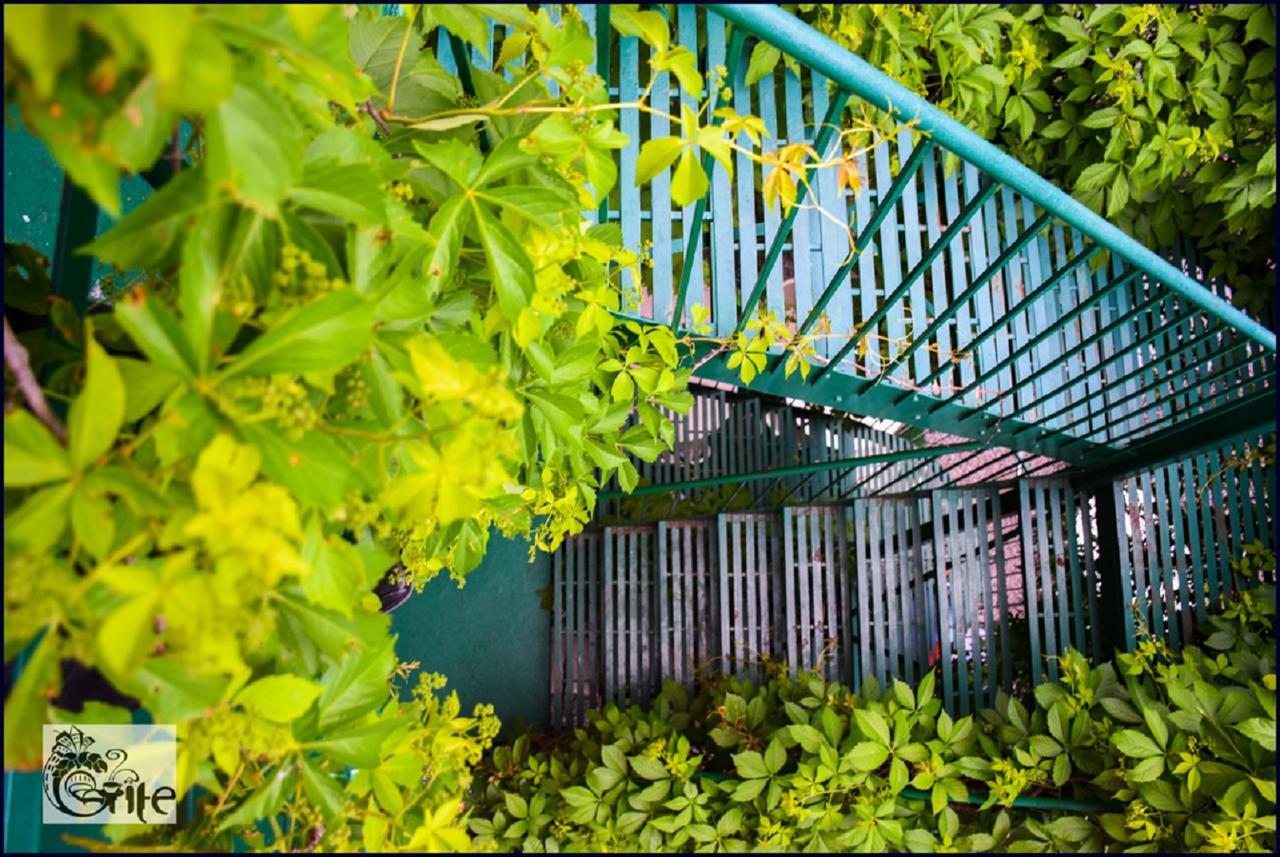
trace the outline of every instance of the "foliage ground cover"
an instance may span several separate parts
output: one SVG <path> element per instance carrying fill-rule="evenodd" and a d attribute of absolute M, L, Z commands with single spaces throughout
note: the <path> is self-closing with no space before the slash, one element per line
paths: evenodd
<path fill-rule="evenodd" d="M 695 695 L 671 680 L 649 709 L 610 707 L 589 713 L 589 725 L 558 741 L 527 735 L 494 750 L 476 772 L 470 829 L 478 847 L 539 853 L 557 851 L 1003 851 L 1272 852 L 1275 844 L 1275 588 L 1268 586 L 1241 592 L 1206 628 L 1206 646 L 1173 653 L 1159 641 L 1144 637 L 1136 651 L 1095 666 L 1074 650 L 1061 656 L 1061 682 L 1040 684 L 1028 704 L 1001 693 L 994 709 L 956 719 L 943 712 L 931 672 L 914 688 L 899 680 L 884 688 L 869 680 L 858 693 L 815 674 L 790 675 L 782 664 L 763 686 L 725 676 L 712 677 Z M 1077 802 L 1054 807 L 1054 797 Z"/>

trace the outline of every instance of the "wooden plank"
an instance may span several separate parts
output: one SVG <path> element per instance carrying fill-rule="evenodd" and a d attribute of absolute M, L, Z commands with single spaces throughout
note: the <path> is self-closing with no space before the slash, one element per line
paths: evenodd
<path fill-rule="evenodd" d="M 564 591 L 564 568 L 568 551 L 573 540 L 566 540 L 561 549 L 553 553 L 550 559 L 552 582 L 552 622 L 550 679 L 551 683 L 549 698 L 550 704 L 549 718 L 553 728 L 563 726 L 562 706 L 567 685 L 564 673 L 564 644 L 563 635 L 566 629 L 563 621 L 566 602 L 566 595 Z"/>
<path fill-rule="evenodd" d="M 830 216 L 825 216 L 815 213 L 812 220 L 817 222 L 815 252 L 820 254 L 815 262 L 815 277 L 824 286 L 832 281 L 851 248 L 851 233 L 842 224 L 848 223 L 848 203 L 845 190 L 838 186 L 835 168 L 820 169 L 810 180 L 816 203 Z M 852 322 L 851 308 L 847 289 L 841 289 L 842 293 L 829 302 L 824 310 L 831 322 L 832 331 L 848 331 Z M 813 106 L 813 116 L 819 121 L 828 114 L 829 106 L 828 80 L 818 73 L 811 71 L 810 84 Z M 831 161 L 842 154 L 842 143 L 839 136 L 835 136 L 826 152 L 819 153 L 823 160 Z M 834 351 L 831 337 L 822 337 L 814 344 L 819 355 L 828 356 Z"/>
<path fill-rule="evenodd" d="M 820 550 L 822 558 L 820 577 L 815 578 L 816 601 L 820 606 L 821 617 L 820 626 L 820 644 L 826 655 L 824 662 L 824 676 L 830 681 L 835 681 L 840 671 L 835 594 L 835 582 L 833 574 L 834 555 L 831 510 L 821 507 L 814 507 L 816 512 L 812 519 L 811 538 L 816 550 Z"/>
<path fill-rule="evenodd" d="M 854 526 L 855 548 L 854 578 L 856 586 L 859 658 L 857 667 L 853 675 L 853 689 L 859 692 L 863 680 L 874 670 L 870 648 L 872 636 L 870 619 L 869 592 L 870 565 L 867 534 L 868 530 L 867 518 L 868 500 L 855 500 L 851 508 Z"/>
<path fill-rule="evenodd" d="M 1038 684 L 1043 670 L 1043 665 L 1040 642 L 1040 616 L 1039 599 L 1037 595 L 1038 581 L 1036 557 L 1037 555 L 1033 522 L 1032 492 L 1029 480 L 1023 479 L 1018 482 L 1020 504 L 1024 598 L 1031 652 L 1032 684 Z"/>
<path fill-rule="evenodd" d="M 984 238 L 984 212 L 981 207 L 973 217 L 968 228 L 969 268 L 963 283 L 965 287 L 989 267 Z M 989 285 L 972 298 L 979 331 L 989 329 L 996 324 L 991 298 L 991 289 Z M 980 177 L 977 169 L 971 163 L 963 162 L 963 193 L 966 204 L 976 198 L 980 189 Z M 999 360 L 994 341 L 997 337 L 990 337 L 981 344 L 978 357 L 982 366 L 992 366 Z M 992 379 L 1000 387 L 998 379 Z"/>
<path fill-rule="evenodd" d="M 933 506 L 935 567 L 936 585 L 938 592 L 937 605 L 940 633 L 940 665 L 943 681 L 943 707 L 954 711 L 955 700 L 952 661 L 955 637 L 954 624 L 954 612 L 951 606 L 948 566 L 948 543 L 945 526 L 945 494 L 939 489 L 931 492 Z"/>
<path fill-rule="evenodd" d="M 1086 591 L 1089 607 L 1091 647 L 1089 653 L 1095 661 L 1106 656 L 1102 640 L 1102 618 L 1098 593 L 1098 571 L 1094 560 L 1095 543 L 1094 526 L 1100 527 L 1105 524 L 1097 519 L 1096 504 L 1089 495 L 1082 492 L 1077 495 L 1082 517 L 1082 544 L 1084 555 Z"/>
<path fill-rule="evenodd" d="M 899 204 L 895 204 L 881 224 L 878 239 L 875 245 L 881 266 L 879 285 L 886 295 L 892 293 L 902 281 L 901 240 L 899 229 Z M 877 199 L 882 199 L 892 185 L 891 164 L 891 152 L 887 142 L 881 141 L 874 148 L 872 157 L 874 164 Z M 905 338 L 905 329 L 902 304 L 898 302 L 887 314 L 885 320 L 885 334 L 889 339 L 888 357 L 891 362 L 895 360 Z M 869 340 L 868 355 L 880 353 L 880 343 L 873 338 Z M 900 371 L 895 369 L 893 377 L 905 377 L 904 366 Z M 872 337 L 878 336 L 880 332 L 878 324 L 871 332 Z"/>
<path fill-rule="evenodd" d="M 872 317 L 878 308 L 879 297 L 883 294 L 875 270 L 875 257 L 882 253 L 874 244 L 858 256 L 858 273 L 856 287 L 860 302 L 853 313 L 861 324 Z M 854 159 L 855 167 L 859 175 L 864 178 L 864 186 L 854 197 L 854 206 L 859 233 L 872 216 L 870 201 L 872 183 L 868 169 L 867 156 L 859 152 Z M 879 371 L 878 349 L 869 347 L 864 358 L 854 361 L 862 364 L 861 368 L 849 374 L 872 375 Z M 849 331 L 832 330 L 836 333 L 845 333 Z"/>
<path fill-rule="evenodd" d="M 617 678 L 619 669 L 616 611 L 621 593 L 620 577 L 615 573 L 613 551 L 613 539 L 611 529 L 606 527 L 602 541 L 603 563 L 603 587 L 602 592 L 604 611 L 603 672 L 604 697 L 606 702 L 616 701 Z"/>
<path fill-rule="evenodd" d="M 965 268 L 965 253 L 962 234 L 958 234 L 952 239 L 945 255 L 949 258 L 950 290 L 947 303 L 951 303 L 954 296 L 960 294 L 968 284 Z M 943 196 L 948 224 L 955 221 L 961 210 L 959 199 L 958 173 L 945 174 L 945 156 L 943 162 Z M 964 302 L 953 318 L 953 324 L 955 339 L 954 346 L 957 351 L 963 351 L 969 340 L 973 338 L 973 331 L 970 302 Z M 971 357 L 960 362 L 962 385 L 970 384 L 975 376 L 976 361 Z"/>
<path fill-rule="evenodd" d="M 675 558 L 679 554 L 678 529 L 672 529 L 669 522 L 658 522 L 656 542 L 657 559 L 654 577 L 657 583 L 658 615 L 658 641 L 656 647 L 659 679 L 668 674 L 677 680 L 681 680 L 676 627 L 677 621 L 672 608 L 678 603 L 679 589 L 676 583 L 679 564 Z"/>
<path fill-rule="evenodd" d="M 1182 504 L 1183 490 L 1180 462 L 1162 468 L 1167 485 L 1167 496 L 1170 544 L 1172 549 L 1172 570 L 1176 573 L 1177 583 L 1176 605 L 1180 640 L 1188 644 L 1193 636 L 1192 619 L 1194 604 L 1186 560 L 1187 544 L 1184 524 L 1185 516 Z"/>
<path fill-rule="evenodd" d="M 710 198 L 710 256 L 713 265 L 712 306 L 713 320 L 717 330 L 731 331 L 737 319 L 737 282 L 734 269 L 734 212 L 730 177 L 724 167 L 718 161 L 712 163 Z M 707 12 L 705 16 L 707 39 L 707 64 L 710 70 L 729 63 L 726 54 L 725 20 L 713 12 Z M 748 63 L 737 62 L 743 67 Z M 700 302 L 695 298 L 692 303 Z"/>
<path fill-rule="evenodd" d="M 1133 541 L 1126 533 L 1126 523 L 1128 519 L 1127 499 L 1127 481 L 1114 481 L 1112 485 L 1116 515 L 1115 524 L 1119 546 L 1120 576 L 1123 600 L 1124 632 L 1124 646 L 1126 651 L 1131 651 L 1135 645 L 1135 637 L 1132 608 L 1134 593 L 1137 591 L 1130 567 L 1130 546 Z M 1103 526 L 1104 522 L 1100 521 L 1098 525 Z"/>
<path fill-rule="evenodd" d="M 758 562 L 757 549 L 757 519 L 753 516 L 743 519 L 744 553 L 746 561 L 739 568 L 735 583 L 742 621 L 736 646 L 740 656 L 750 665 L 748 669 L 739 671 L 755 677 L 758 671 L 756 649 L 758 637 L 757 630 L 760 619 L 758 615 L 755 581 L 766 571 Z"/>
<path fill-rule="evenodd" d="M 790 314 L 793 327 L 807 316 L 813 305 L 813 296 L 811 292 L 813 282 L 811 250 L 811 237 L 821 241 L 821 233 L 816 229 L 818 213 L 807 207 L 803 207 L 797 212 L 790 235 L 792 253 L 794 305 Z M 803 105 L 805 101 L 800 78 L 790 69 L 784 67 L 782 71 L 784 86 L 784 105 L 788 140 L 795 142 L 812 142 L 818 131 L 806 132 Z M 823 115 L 815 112 L 813 123 L 821 123 Z M 778 317 L 785 322 L 789 314 L 783 314 Z M 816 176 L 811 172 L 809 177 L 811 184 Z M 813 199 L 806 199 L 805 203 L 812 205 Z"/>
<path fill-rule="evenodd" d="M 913 687 L 916 681 L 914 636 L 920 619 L 915 613 L 911 588 L 912 555 L 908 539 L 908 503 L 899 501 L 894 504 L 895 519 L 894 532 L 896 542 L 897 570 L 897 586 L 902 623 L 899 676 Z"/>
<path fill-rule="evenodd" d="M 693 261 L 687 292 L 688 297 L 682 319 L 672 319 L 678 327 L 687 326 L 688 307 L 695 303 L 705 303 L 702 258 L 704 238 L 701 234 L 701 224 L 696 223 L 695 210 L 697 206 L 695 202 L 681 208 L 680 216 L 682 227 L 679 247 L 682 269 L 685 264 L 684 256 L 690 252 L 690 236 L 697 230 L 696 240 L 692 244 Z M 689 49 L 697 58 L 700 54 L 700 41 L 698 36 L 697 5 L 681 4 L 677 6 L 677 23 L 679 44 Z M 686 106 L 696 114 L 699 112 L 699 98 L 680 89 L 679 102 L 682 110 Z M 705 75 L 708 70 L 704 67 L 699 70 Z"/>
<path fill-rule="evenodd" d="M 640 248 L 642 239 L 641 214 L 641 191 L 629 177 L 634 176 L 641 141 L 640 112 L 634 108 L 619 111 L 619 130 L 630 139 L 620 152 L 620 175 L 622 179 L 618 184 L 620 203 L 619 215 L 624 245 L 629 248 Z M 639 97 L 641 68 L 639 38 L 632 36 L 619 37 L 618 48 L 619 78 L 619 99 L 625 103 L 635 102 Z M 624 269 L 620 275 L 623 295 L 642 287 L 630 270 Z"/>
<path fill-rule="evenodd" d="M 1057 636 L 1059 641 L 1058 655 L 1064 654 L 1067 648 L 1072 645 L 1071 624 L 1071 613 L 1077 609 L 1078 601 L 1073 602 L 1069 600 L 1066 563 L 1067 559 L 1063 535 L 1064 526 L 1063 511 L 1064 500 L 1060 482 L 1055 480 L 1045 483 L 1043 496 L 1046 501 L 1047 518 L 1045 522 L 1048 532 L 1051 549 L 1052 569 L 1055 580 L 1055 600 L 1059 607 L 1057 612 L 1058 622 Z"/>
<path fill-rule="evenodd" d="M 997 602 L 995 607 L 999 615 L 998 631 L 999 636 L 1001 672 L 1000 687 L 1009 692 L 1012 691 L 1011 657 L 1009 647 L 1008 623 L 1009 619 L 1009 602 L 1007 590 L 1006 569 L 1004 562 L 1003 522 L 1001 518 L 1001 505 L 999 493 L 995 492 L 993 499 L 992 515 L 993 519 L 994 554 L 994 565 L 997 576 Z"/>
<path fill-rule="evenodd" d="M 924 210 L 927 245 L 934 246 L 940 238 L 942 214 L 938 191 L 938 167 L 936 149 L 930 149 L 919 171 L 924 193 Z M 947 263 L 942 254 L 934 261 L 930 270 L 931 297 L 935 316 L 945 310 L 949 304 L 947 293 Z M 957 323 L 953 320 L 948 324 L 943 325 L 936 334 L 938 354 L 934 361 L 937 366 L 951 366 L 951 329 Z M 940 382 L 944 390 L 953 380 L 954 369 L 949 368 L 941 377 Z M 974 377 L 969 365 L 968 377 L 960 383 L 965 384 Z M 960 371 L 964 375 L 965 364 L 961 364 Z"/>
<path fill-rule="evenodd" d="M 995 676 L 996 658 L 994 647 L 994 626 L 992 598 L 992 588 L 995 564 L 990 554 L 989 527 L 987 512 L 989 493 L 984 490 L 977 493 L 975 524 L 972 530 L 976 553 L 977 567 L 982 571 L 978 576 L 978 607 L 981 611 L 982 655 L 980 660 L 976 644 L 974 654 L 976 681 L 976 711 L 994 704 L 994 694 L 998 681 Z M 997 494 L 995 502 L 998 511 L 999 503 Z"/>
<path fill-rule="evenodd" d="M 1148 526 L 1147 548 L 1152 588 L 1151 606 L 1153 627 L 1159 627 L 1158 639 L 1166 640 L 1176 648 L 1177 639 L 1172 575 L 1169 566 L 1169 552 L 1167 526 L 1164 518 L 1167 509 L 1162 482 L 1153 478 L 1153 474 L 1149 471 L 1142 473 L 1143 480 L 1144 512 Z"/>
<path fill-rule="evenodd" d="M 720 619 L 720 660 L 722 672 L 731 672 L 732 664 L 729 633 L 732 623 L 733 607 L 730 599 L 729 576 L 732 560 L 737 552 L 730 549 L 730 544 L 736 541 L 728 515 L 721 514 L 717 516 L 719 539 L 719 561 L 718 565 L 719 603 L 722 607 Z"/>
<path fill-rule="evenodd" d="M 1071 592 L 1072 646 L 1082 652 L 1088 652 L 1088 648 L 1085 628 L 1088 603 L 1085 594 L 1086 583 L 1080 555 L 1080 540 L 1077 525 L 1077 515 L 1076 494 L 1072 492 L 1068 483 L 1064 482 L 1059 484 L 1063 512 L 1066 542 L 1067 573 Z"/>
<path fill-rule="evenodd" d="M 755 184 L 757 175 L 763 177 L 763 171 L 745 152 L 757 148 L 744 133 L 739 133 L 736 142 L 742 149 L 736 154 L 735 173 L 736 214 L 738 255 L 738 282 L 747 289 L 756 282 L 759 268 L 760 239 L 757 233 Z M 753 115 L 752 100 L 752 88 L 744 84 L 748 62 L 737 62 L 733 89 L 734 109 L 740 116 Z M 739 289 L 725 289 L 724 294 L 734 296 L 736 310 L 722 319 L 718 317 L 715 321 L 717 336 L 728 336 L 735 328 L 739 316 L 750 312 L 748 308 L 738 306 Z"/>
<path fill-rule="evenodd" d="M 1047 663 L 1041 665 L 1042 670 L 1046 665 L 1050 681 L 1058 681 L 1057 660 L 1060 656 L 1059 637 L 1055 624 L 1057 600 L 1059 593 L 1055 588 L 1053 564 L 1050 554 L 1050 521 L 1047 507 L 1048 503 L 1047 493 L 1042 482 L 1037 482 L 1033 490 L 1036 499 L 1037 553 L 1042 591 L 1043 630 Z"/>

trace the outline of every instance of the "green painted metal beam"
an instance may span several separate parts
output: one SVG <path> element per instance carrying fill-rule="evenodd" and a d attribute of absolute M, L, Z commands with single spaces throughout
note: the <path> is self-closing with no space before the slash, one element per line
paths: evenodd
<path fill-rule="evenodd" d="M 797 331 L 796 340 L 809 332 L 842 285 L 861 255 L 871 246 L 878 234 L 880 226 L 893 209 L 927 156 L 934 149 L 934 142 L 926 139 L 912 153 L 885 195 L 879 200 L 868 221 L 858 232 L 852 251 L 838 269 Z M 850 231 L 854 231 L 855 223 L 851 222 L 849 226 Z"/>
<path fill-rule="evenodd" d="M 1242 389 L 1252 384 L 1259 384 L 1261 379 L 1254 379 L 1208 398 L 1204 405 L 1221 400 L 1222 404 L 1194 416 L 1177 421 L 1178 413 L 1175 409 L 1114 438 L 1109 443 L 1113 450 L 1112 458 L 1123 456 L 1130 450 L 1139 449 L 1161 435 L 1185 429 L 1184 436 L 1193 439 L 1201 435 L 1195 429 L 1197 425 L 1213 424 L 1216 430 L 1218 420 L 1239 419 L 1229 415 L 1234 411 L 1239 411 L 1247 405 L 1256 405 L 1264 410 L 1268 400 L 1273 400 L 1275 391 L 1267 386 L 1241 396 Z M 1156 432 L 1153 428 L 1176 421 L 1174 425 Z M 1129 444 L 1125 442 L 1136 435 L 1143 435 Z M 1270 413 L 1274 414 L 1274 407 Z"/>
<path fill-rule="evenodd" d="M 1058 319 L 1050 326 L 1036 335 L 994 366 L 977 375 L 972 382 L 951 397 L 957 400 L 961 400 L 985 381 L 1007 368 L 1049 338 L 1060 333 L 1062 325 L 1072 321 L 1116 289 L 1130 282 L 1140 272 L 1132 271 L 1118 278 Z M 1112 322 L 1107 328 L 1091 337 L 1089 342 L 1097 341 L 1105 334 L 1123 326 L 1142 311 L 1163 300 L 1163 295 L 1155 295 L 1147 304 Z M 1045 374 L 1087 346 L 1083 342 L 1064 355 L 1060 355 L 1051 363 L 1037 368 L 1037 374 Z M 1062 279 L 1074 272 L 1075 267 L 1069 263 L 1052 276 L 1045 286 L 1057 285 Z M 974 350 L 972 342 L 966 348 L 971 354 Z M 1012 387 L 1005 394 L 1015 391 Z"/>
<path fill-rule="evenodd" d="M 607 3 L 601 3 L 595 7 L 596 19 L 596 65 L 597 73 L 605 82 L 606 92 L 611 73 L 612 57 L 611 6 Z M 609 206 L 607 197 L 601 200 L 598 209 L 598 222 L 602 224 L 608 221 Z"/>
<path fill-rule="evenodd" d="M 703 221 L 707 215 L 707 202 L 712 192 L 712 184 L 707 182 L 707 192 L 699 197 L 698 204 L 694 206 L 694 223 L 685 238 L 685 253 L 680 272 L 680 286 L 676 293 L 676 303 L 671 312 L 671 330 L 680 330 L 680 319 L 685 316 L 685 302 L 689 297 L 689 285 L 694 277 L 694 262 L 696 255 L 694 249 L 698 244 L 698 239 L 703 231 Z M 728 44 L 728 73 L 725 78 L 732 82 L 746 39 L 746 33 L 740 29 L 735 28 Z M 709 179 L 714 165 L 709 152 L 703 152 L 703 172 Z M 716 103 L 712 108 L 712 114 L 723 105 L 724 86 L 716 94 Z"/>
<path fill-rule="evenodd" d="M 856 332 L 827 364 L 810 375 L 810 383 L 815 383 L 823 378 L 863 341 L 878 325 L 907 293 L 915 282 L 934 262 L 967 225 L 999 187 L 994 182 L 985 181 L 973 199 L 969 201 L 945 231 L 910 272 L 892 292 L 881 300 L 875 312 L 858 327 Z"/>
<path fill-rule="evenodd" d="M 931 341 L 938 331 L 1002 269 L 1008 265 L 1052 220 L 1052 214 L 1046 212 L 1038 218 L 993 262 L 964 290 L 952 300 L 949 306 L 921 333 L 913 334 L 912 341 L 883 372 L 872 380 L 871 386 L 875 387 L 901 365 L 921 346 Z"/>
<path fill-rule="evenodd" d="M 707 190 L 697 201 L 693 216 L 692 228 L 686 236 L 681 275 L 670 324 L 671 330 L 679 330 L 693 271 L 696 255 L 694 249 L 700 238 L 712 185 L 708 180 Z M 744 51 L 746 32 L 736 27 L 730 38 L 726 79 L 732 82 L 740 58 Z M 714 166 L 712 154 L 704 152 L 701 165 L 704 173 L 709 179 Z M 721 87 L 716 96 L 710 113 L 713 114 L 723 103 L 722 95 L 725 87 Z"/>
<path fill-rule="evenodd" d="M 782 252 L 808 191 L 808 181 L 802 181 L 797 189 L 796 200 L 785 216 L 769 248 L 752 290 L 740 306 L 739 317 L 734 329 L 735 334 L 743 331 L 766 288 L 768 279 Z M 848 91 L 838 90 L 833 96 L 813 147 L 820 157 L 830 142 L 849 97 Z M 735 37 L 743 31 L 735 28 Z M 725 288 L 733 284 L 718 284 Z"/>
<path fill-rule="evenodd" d="M 831 407 L 844 412 L 873 414 L 923 429 L 929 429 L 987 443 L 1060 459 L 1084 467 L 1100 463 L 1102 454 L 1109 447 L 1091 442 L 1075 444 L 1059 453 L 1059 446 L 1074 437 L 1058 433 L 1033 442 L 1027 436 L 1016 437 L 1011 431 L 1024 425 L 1018 420 L 993 420 L 990 424 L 964 423 L 960 418 L 970 413 L 970 409 L 949 402 L 931 414 L 925 410 L 924 403 L 937 400 L 918 391 L 905 401 L 894 401 L 900 391 L 883 386 L 864 393 L 850 390 L 847 375 L 834 374 L 816 383 L 798 387 L 779 373 L 757 376 L 751 385 L 750 392 L 803 400 L 813 405 Z M 738 371 L 727 368 L 727 362 L 717 342 L 697 342 L 690 358 L 697 377 L 741 387 Z"/>
<path fill-rule="evenodd" d="M 1095 245 L 1071 259 L 1005 313 L 1005 318 L 1015 318 L 1044 296 L 1081 265 L 1086 264 L 1101 248 Z M 1002 326 L 992 326 L 982 331 L 967 344 L 966 348 L 971 351 L 977 348 L 1002 329 Z M 923 388 L 927 388 L 951 368 L 951 364 L 945 361 L 919 384 Z M 911 393 L 904 393 L 897 401 L 904 401 Z"/>
<path fill-rule="evenodd" d="M 1204 415 L 1205 419 L 1174 426 L 1126 449 L 1117 460 L 1085 471 L 1078 479 L 1080 486 L 1091 487 L 1125 478 L 1133 474 L 1150 471 L 1164 464 L 1193 457 L 1207 451 L 1220 449 L 1234 442 L 1274 434 L 1276 430 L 1276 407 L 1273 391 L 1268 389 L 1264 393 L 1243 399 L 1237 403 Z"/>
<path fill-rule="evenodd" d="M 1089 366 L 1081 373 L 1068 378 L 1058 387 L 1016 409 L 1011 416 L 1021 415 L 1048 400 L 1064 390 L 1079 383 L 1080 379 L 1097 373 L 1114 362 L 1150 344 L 1196 314 L 1196 310 L 1188 310 L 1166 325 L 1157 325 L 1155 330 L 1140 339 L 1127 349 L 1117 352 L 1098 364 Z M 1156 293 L 1124 315 L 1110 323 L 1076 345 L 1064 351 L 1052 360 L 1037 369 L 1042 373 L 1052 371 L 1125 326 L 1141 314 L 1161 306 L 1167 298 L 1166 294 Z M 983 403 L 982 407 L 974 408 L 967 419 L 988 412 L 989 408 L 1013 394 L 1017 388 L 1010 387 Z"/>
<path fill-rule="evenodd" d="M 95 238 L 99 209 L 88 194 L 67 177 L 63 182 L 52 264 L 52 286 L 54 294 L 70 302 L 78 314 L 83 316 L 87 310 L 91 288 L 93 257 L 75 252 Z"/>
<path fill-rule="evenodd" d="M 1275 353 L 1276 334 L 1226 301 L 1066 193 L 897 82 L 777 6 L 712 3 L 710 9 L 835 81 L 838 85 L 923 132 L 1000 183 L 1009 186 L 1142 271 L 1186 301 Z"/>
<path fill-rule="evenodd" d="M 1140 388 L 1118 399 L 1107 402 L 1107 409 L 1112 410 L 1137 398 L 1162 392 L 1167 385 L 1176 384 L 1188 376 L 1203 369 L 1206 363 L 1196 363 L 1177 372 L 1158 379 L 1158 386 Z M 1077 401 L 1067 405 L 1043 418 L 1046 423 L 1061 414 L 1078 407 L 1105 393 L 1110 389 L 1119 389 L 1129 377 L 1152 371 L 1152 367 L 1147 365 L 1109 382 L 1102 388 Z M 1246 363 L 1235 363 L 1202 378 L 1193 379 L 1195 386 L 1200 387 L 1211 384 L 1243 369 L 1250 364 Z M 1069 432 L 1081 425 L 1097 419 L 1099 414 L 1091 413 L 1061 427 L 1062 431 Z M 1128 422 L 1140 414 L 1131 411 L 1121 415 L 1118 419 L 1105 421 L 1103 428 L 1090 433 L 1095 434 L 1112 425 Z M 1220 362 L 1237 351 L 1245 348 L 1248 344 L 1241 342 L 1213 359 Z M 1170 404 L 1166 399 L 1154 403 L 1152 407 Z M 1169 356 L 1176 356 L 1176 351 Z"/>
<path fill-rule="evenodd" d="M 849 458 L 771 468 L 767 470 L 730 474 L 637 487 L 632 492 L 616 491 L 600 492 L 597 496 L 598 500 L 620 499 L 626 497 L 668 493 L 681 490 L 690 490 L 758 480 L 782 478 L 878 464 L 886 464 L 923 458 L 933 458 L 948 454 L 975 451 L 985 448 L 985 444 L 978 442 L 971 442 L 945 446 L 927 447 Z"/>

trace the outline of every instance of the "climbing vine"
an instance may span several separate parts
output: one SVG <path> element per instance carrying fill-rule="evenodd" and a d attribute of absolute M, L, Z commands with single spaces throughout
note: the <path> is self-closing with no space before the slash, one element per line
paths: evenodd
<path fill-rule="evenodd" d="M 1275 7 L 1267 4 L 1035 4 L 1013 7 L 984 4 L 799 4 L 798 12 L 816 27 L 1063 188 L 1149 246 L 1172 247 L 1179 234 L 1191 238 L 1206 274 L 1229 283 L 1235 303 L 1268 320 L 1275 287 L 1273 230 L 1276 186 Z M 751 63 L 763 69 L 778 62 L 777 52 L 761 46 Z"/>

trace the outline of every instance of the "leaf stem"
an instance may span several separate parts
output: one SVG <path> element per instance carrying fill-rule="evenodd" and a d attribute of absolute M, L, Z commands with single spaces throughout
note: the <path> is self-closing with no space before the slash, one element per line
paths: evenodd
<path fill-rule="evenodd" d="M 396 97 L 398 83 L 410 36 L 413 32 L 413 24 L 417 14 L 417 6 L 414 6 L 407 21 L 405 33 L 402 39 L 394 68 L 389 91 L 387 104 L 385 109 L 388 114 L 393 109 Z"/>
<path fill-rule="evenodd" d="M 28 352 L 18 339 L 5 315 L 4 320 L 4 362 L 14 376 L 18 387 L 33 414 L 50 430 L 59 441 L 65 444 L 67 440 L 67 428 L 50 408 L 30 365 Z"/>

